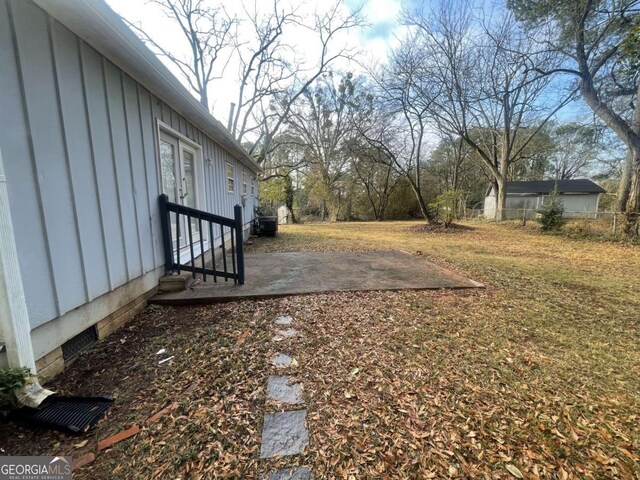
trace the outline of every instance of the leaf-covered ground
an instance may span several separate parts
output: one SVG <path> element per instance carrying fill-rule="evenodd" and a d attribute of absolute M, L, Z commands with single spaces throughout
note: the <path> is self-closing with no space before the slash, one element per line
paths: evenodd
<path fill-rule="evenodd" d="M 325 294 L 193 308 L 149 308 L 128 325 L 108 338 L 55 380 L 51 386 L 70 393 L 116 393 L 118 400 L 108 416 L 87 437 L 89 442 L 55 433 L 34 432 L 12 425 L 0 431 L 0 443 L 6 454 L 66 453 L 76 455 L 95 450 L 97 440 L 144 421 L 166 405 L 177 401 L 180 407 L 131 439 L 98 454 L 95 462 L 77 472 L 76 479 L 145 478 L 256 478 L 271 467 L 300 463 L 311 466 L 316 478 L 364 479 L 411 478 L 640 478 L 640 248 L 623 245 L 547 236 L 511 226 L 476 223 L 452 233 L 417 231 L 413 222 L 286 226 L 277 239 L 260 239 L 250 248 L 255 251 L 398 249 L 454 269 L 486 284 L 487 289 L 470 291 L 388 292 Z M 280 347 L 299 361 L 293 373 L 303 382 L 311 444 L 305 457 L 264 463 L 258 457 L 267 376 L 272 372 L 267 360 Z M 302 335 L 283 344 L 272 343 L 274 316 L 284 313 L 293 315 Z M 157 349 L 164 348 L 176 359 L 158 367 Z"/>

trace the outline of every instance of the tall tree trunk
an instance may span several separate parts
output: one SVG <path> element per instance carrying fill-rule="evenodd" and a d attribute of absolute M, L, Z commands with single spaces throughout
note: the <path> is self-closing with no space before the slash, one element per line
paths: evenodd
<path fill-rule="evenodd" d="M 418 201 L 419 206 L 421 214 L 428 224 L 435 223 L 435 217 L 429 209 L 422 195 L 420 190 L 416 188 L 415 184 L 410 181 L 411 187 L 415 194 Z"/>
<path fill-rule="evenodd" d="M 495 219 L 498 220 L 506 220 L 506 178 L 502 177 L 497 180 L 496 206 Z"/>
<path fill-rule="evenodd" d="M 330 197 L 325 202 L 328 221 L 332 223 L 336 222 L 340 213 L 341 207 L 341 202 L 339 197 L 335 198 L 333 194 L 329 193 Z"/>
<path fill-rule="evenodd" d="M 640 102 L 636 101 L 635 109 L 631 127 L 635 135 L 630 139 L 631 147 L 629 150 L 629 189 L 625 212 L 625 222 L 624 231 L 627 236 L 631 236 L 638 237 L 640 228 Z M 638 87 L 638 93 L 640 93 L 640 84 Z"/>
<path fill-rule="evenodd" d="M 209 112 L 208 92 L 207 91 L 206 87 L 202 87 L 200 91 L 200 102 L 203 107 Z"/>
<path fill-rule="evenodd" d="M 502 221 L 506 219 L 506 196 L 507 198 L 506 186 L 510 162 L 509 159 L 511 145 L 510 124 L 507 116 L 505 112 L 505 126 L 502 137 L 502 144 L 500 160 L 500 164 L 499 177 L 497 178 L 498 188 L 496 199 L 496 220 Z M 504 107 L 506 111 L 508 107 L 506 106 L 507 100 L 505 100 Z"/>
<path fill-rule="evenodd" d="M 617 210 L 621 212 L 625 212 L 630 191 L 631 181 L 631 174 L 633 159 L 633 153 L 631 149 L 627 149 L 627 154 L 623 168 L 618 190 L 617 199 Z"/>
<path fill-rule="evenodd" d="M 633 149 L 633 160 L 631 163 L 629 189 L 625 212 L 625 222 L 624 231 L 627 236 L 638 236 L 640 227 L 640 149 Z"/>
<path fill-rule="evenodd" d="M 285 204 L 291 216 L 291 223 L 297 223 L 294 211 L 294 191 L 291 177 L 287 175 L 286 179 L 285 192 Z"/>
<path fill-rule="evenodd" d="M 379 204 L 378 212 L 376 218 L 377 221 L 383 221 L 385 216 L 385 212 L 387 207 L 388 199 L 383 197 L 380 201 L 380 206 Z"/>
<path fill-rule="evenodd" d="M 627 236 L 638 236 L 640 209 L 640 102 L 636 102 L 632 123 L 628 124 L 600 99 L 587 68 L 581 64 L 581 78 L 580 91 L 586 102 L 596 115 L 602 119 L 619 137 L 629 149 L 629 153 L 632 157 L 628 184 L 629 188 L 628 196 L 624 210 L 625 214 L 625 222 L 624 231 Z M 637 92 L 640 93 L 640 83 L 637 88 Z"/>

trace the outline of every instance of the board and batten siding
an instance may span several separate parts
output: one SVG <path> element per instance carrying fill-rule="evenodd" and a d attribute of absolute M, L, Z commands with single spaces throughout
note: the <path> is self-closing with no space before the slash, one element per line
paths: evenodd
<path fill-rule="evenodd" d="M 158 208 L 160 188 L 157 142 L 157 119 L 202 147 L 206 211 L 232 218 L 234 205 L 241 203 L 242 171 L 246 171 L 248 180 L 256 175 L 191 124 L 167 103 L 161 100 L 33 3 L 25 0 L 0 0 L 0 146 L 4 160 L 20 265 L 32 328 L 36 328 L 145 274 L 163 266 L 164 258 Z M 233 194 L 227 193 L 226 162 L 234 164 L 236 190 Z M 252 219 L 257 199 L 249 194 L 244 209 L 246 223 Z"/>

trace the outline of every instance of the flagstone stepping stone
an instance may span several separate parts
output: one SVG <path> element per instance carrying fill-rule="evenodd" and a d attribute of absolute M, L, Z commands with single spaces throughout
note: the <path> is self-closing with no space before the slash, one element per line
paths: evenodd
<path fill-rule="evenodd" d="M 287 315 L 282 315 L 284 316 L 278 316 L 275 321 L 276 326 L 277 325 L 281 325 L 286 326 L 293 324 L 293 319 L 292 317 Z"/>
<path fill-rule="evenodd" d="M 280 341 L 284 339 L 289 338 L 295 337 L 298 333 L 298 331 L 292 328 L 286 328 L 288 329 L 281 330 L 277 330 L 276 334 L 278 335 L 274 336 L 273 341 Z"/>
<path fill-rule="evenodd" d="M 271 376 L 268 378 L 267 393 L 268 398 L 279 402 L 291 404 L 297 404 L 302 403 L 302 387 L 300 383 L 290 383 L 290 376 Z"/>
<path fill-rule="evenodd" d="M 291 468 L 279 470 L 272 472 L 268 475 L 267 480 L 311 480 L 311 470 L 306 467 L 299 467 L 297 468 Z"/>
<path fill-rule="evenodd" d="M 265 414 L 262 435 L 262 443 L 261 447 L 260 458 L 269 458 L 279 456 L 287 456 L 301 454 L 308 445 L 308 432 L 305 425 L 306 415 L 306 410 L 299 410 L 295 411 L 269 413 Z"/>
<path fill-rule="evenodd" d="M 288 338 L 296 336 L 298 333 L 298 331 L 292 328 L 288 328 L 283 330 L 278 330 L 277 333 L 285 337 L 286 338 Z"/>
<path fill-rule="evenodd" d="M 274 366 L 279 367 L 284 367 L 291 366 L 293 362 L 294 359 L 288 355 L 283 353 L 278 353 L 271 357 L 271 362 Z"/>

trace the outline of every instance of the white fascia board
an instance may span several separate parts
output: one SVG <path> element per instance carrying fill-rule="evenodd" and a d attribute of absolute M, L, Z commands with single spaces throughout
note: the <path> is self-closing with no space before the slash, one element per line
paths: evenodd
<path fill-rule="evenodd" d="M 150 91 L 176 110 L 239 161 L 252 171 L 259 173 L 263 170 L 222 124 L 217 120 L 203 107 L 145 44 L 103 0 L 32 0 L 58 21 L 81 38 Z"/>

